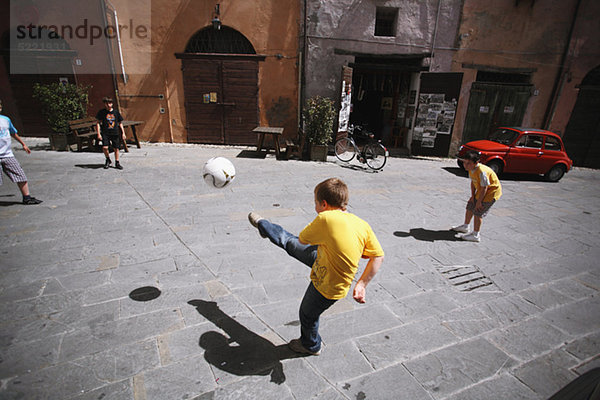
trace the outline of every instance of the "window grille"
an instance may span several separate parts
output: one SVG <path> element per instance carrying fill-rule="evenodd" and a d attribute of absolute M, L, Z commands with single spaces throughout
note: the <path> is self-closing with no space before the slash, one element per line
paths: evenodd
<path fill-rule="evenodd" d="M 392 37 L 396 36 L 396 24 L 398 12 L 398 8 L 382 7 L 377 7 L 376 12 L 375 31 L 374 35 L 377 36 Z"/>

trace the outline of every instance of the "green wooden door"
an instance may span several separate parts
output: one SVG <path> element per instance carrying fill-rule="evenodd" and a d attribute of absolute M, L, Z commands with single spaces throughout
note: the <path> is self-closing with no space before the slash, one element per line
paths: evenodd
<path fill-rule="evenodd" d="M 493 114 L 496 106 L 498 95 L 497 90 L 490 88 L 491 85 L 484 86 L 477 82 L 474 82 L 471 89 L 469 102 L 463 135 L 463 143 L 475 140 L 486 138 L 489 133 Z"/>
<path fill-rule="evenodd" d="M 520 126 L 526 111 L 531 91 L 529 86 L 512 86 L 498 85 L 498 101 L 496 105 L 495 112 L 492 122 L 490 133 L 500 126 Z"/>
<path fill-rule="evenodd" d="M 464 130 L 463 128 L 462 142 L 464 143 L 475 140 L 486 139 L 489 134 L 501 126 L 520 126 L 526 111 L 531 89 L 531 85 L 517 85 L 495 84 L 477 82 L 473 82 L 471 89 Z"/>

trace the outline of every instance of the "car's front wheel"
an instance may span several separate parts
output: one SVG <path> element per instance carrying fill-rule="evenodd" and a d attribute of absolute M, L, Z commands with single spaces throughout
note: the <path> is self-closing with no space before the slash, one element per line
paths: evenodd
<path fill-rule="evenodd" d="M 565 172 L 565 167 L 561 165 L 556 165 L 553 167 L 544 175 L 546 180 L 552 182 L 557 182 L 564 176 Z"/>
<path fill-rule="evenodd" d="M 488 163 L 487 164 L 488 167 L 493 170 L 496 175 L 498 176 L 502 173 L 503 167 L 502 163 L 500 161 L 496 160 L 493 160 Z"/>

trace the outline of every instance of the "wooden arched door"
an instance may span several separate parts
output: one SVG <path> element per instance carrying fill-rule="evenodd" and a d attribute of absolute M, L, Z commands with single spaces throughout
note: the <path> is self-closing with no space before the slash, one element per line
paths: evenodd
<path fill-rule="evenodd" d="M 256 134 L 251 131 L 258 125 L 259 118 L 258 101 L 258 78 L 259 62 L 266 58 L 256 54 L 250 42 L 240 33 L 231 28 L 223 27 L 219 30 L 208 27 L 196 33 L 189 41 L 185 53 L 179 53 L 175 56 L 182 60 L 182 67 L 187 127 L 188 143 L 235 144 L 247 145 L 256 143 Z"/>

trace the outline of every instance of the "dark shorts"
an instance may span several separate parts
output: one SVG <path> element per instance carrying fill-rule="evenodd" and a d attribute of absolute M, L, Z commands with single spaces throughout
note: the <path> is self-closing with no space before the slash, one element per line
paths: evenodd
<path fill-rule="evenodd" d="M 0 158 L 1 168 L 11 180 L 11 181 L 16 183 L 21 182 L 27 182 L 27 178 L 22 168 L 16 158 L 11 157 Z M 0 171 L 0 186 L 2 183 L 2 175 Z"/>
<path fill-rule="evenodd" d="M 121 138 L 119 134 L 115 135 L 106 133 L 101 133 L 102 139 L 102 147 L 109 147 L 116 148 L 116 149 L 120 148 L 120 142 Z"/>
<path fill-rule="evenodd" d="M 471 201 L 471 200 L 467 202 L 467 204 L 466 209 L 473 212 L 473 215 L 477 216 L 482 218 L 486 216 L 489 210 L 495 202 L 495 199 L 490 202 L 482 202 L 482 209 L 478 211 L 476 210 L 475 209 L 476 201 Z"/>

